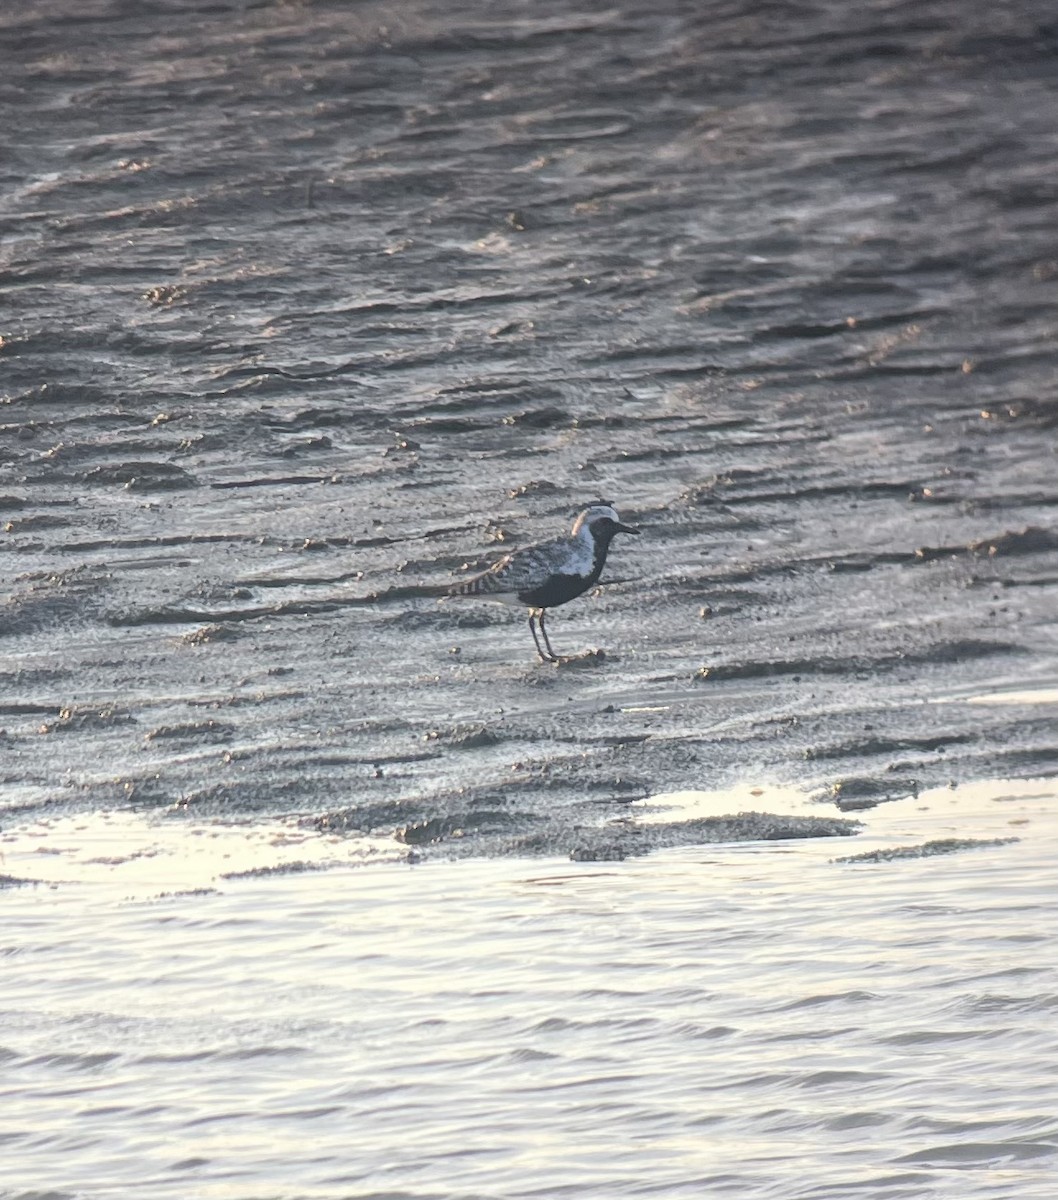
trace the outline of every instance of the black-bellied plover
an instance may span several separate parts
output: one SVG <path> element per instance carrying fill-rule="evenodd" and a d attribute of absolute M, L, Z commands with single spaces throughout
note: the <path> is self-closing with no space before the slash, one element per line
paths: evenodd
<path fill-rule="evenodd" d="M 445 598 L 475 598 L 529 608 L 529 626 L 541 661 L 558 662 L 545 629 L 545 610 L 565 603 L 584 593 L 599 580 L 611 541 L 617 533 L 639 534 L 639 530 L 622 523 L 610 502 L 599 501 L 582 511 L 575 520 L 570 535 L 530 545 L 512 552 L 485 571 L 450 588 Z M 537 623 L 543 646 L 537 635 Z"/>

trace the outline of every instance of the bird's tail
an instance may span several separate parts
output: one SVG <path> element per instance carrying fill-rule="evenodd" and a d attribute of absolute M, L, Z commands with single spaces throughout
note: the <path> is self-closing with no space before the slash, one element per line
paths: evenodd
<path fill-rule="evenodd" d="M 489 571 L 448 586 L 445 590 L 445 595 L 441 597 L 441 601 L 468 597 L 486 597 L 500 591 L 504 590 L 499 580 Z"/>

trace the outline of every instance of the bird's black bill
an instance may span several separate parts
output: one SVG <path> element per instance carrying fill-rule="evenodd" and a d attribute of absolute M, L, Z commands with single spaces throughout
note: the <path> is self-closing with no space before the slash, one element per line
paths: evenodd
<path fill-rule="evenodd" d="M 620 532 L 637 535 L 641 533 L 640 529 L 617 522 L 614 527 L 615 532 Z"/>

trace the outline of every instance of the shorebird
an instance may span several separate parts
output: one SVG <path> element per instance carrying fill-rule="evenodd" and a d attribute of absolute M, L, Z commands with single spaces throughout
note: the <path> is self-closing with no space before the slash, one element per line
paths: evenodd
<path fill-rule="evenodd" d="M 545 628 L 545 611 L 582 595 L 597 582 L 604 566 L 611 541 L 617 533 L 639 534 L 639 530 L 621 522 L 611 503 L 600 500 L 577 515 L 570 535 L 530 545 L 512 552 L 483 572 L 450 588 L 445 598 L 475 598 L 529 608 L 529 626 L 540 660 L 547 662 L 558 662 Z"/>

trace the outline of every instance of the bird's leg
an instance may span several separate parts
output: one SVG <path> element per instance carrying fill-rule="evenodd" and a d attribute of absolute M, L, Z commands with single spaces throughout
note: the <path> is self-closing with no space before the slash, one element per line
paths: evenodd
<path fill-rule="evenodd" d="M 559 658 L 555 653 L 550 643 L 545 626 L 545 617 L 546 613 L 544 609 L 541 609 L 539 619 L 540 632 L 549 655 L 552 662 L 558 662 Z"/>
<path fill-rule="evenodd" d="M 542 648 L 536 632 L 536 615 L 538 610 L 531 608 L 529 618 L 529 627 L 535 643 L 538 655 L 541 661 L 549 661 Z M 543 628 L 541 623 L 541 629 Z"/>

